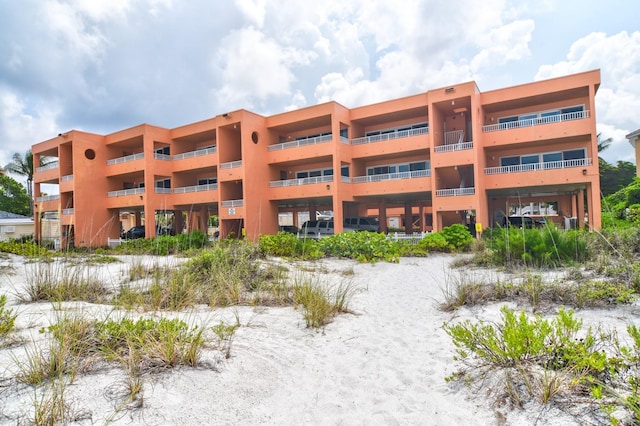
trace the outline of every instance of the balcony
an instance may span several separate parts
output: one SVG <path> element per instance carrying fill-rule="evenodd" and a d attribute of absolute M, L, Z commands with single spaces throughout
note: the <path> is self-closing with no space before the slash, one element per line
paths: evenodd
<path fill-rule="evenodd" d="M 173 160 L 179 160 L 198 157 L 213 154 L 217 152 L 217 147 L 210 147 L 208 148 L 200 149 L 179 154 L 173 155 Z"/>
<path fill-rule="evenodd" d="M 540 163 L 525 164 L 517 165 L 495 167 L 485 168 L 485 174 L 488 175 L 504 174 L 536 171 L 545 171 L 549 170 L 582 167 L 592 166 L 593 163 L 591 158 L 586 158 L 582 159 L 578 159 L 557 161 Z"/>
<path fill-rule="evenodd" d="M 73 180 L 73 175 L 66 175 L 61 177 L 61 182 L 68 182 Z"/>
<path fill-rule="evenodd" d="M 377 182 L 393 180 L 406 179 L 411 179 L 425 177 L 429 177 L 431 174 L 430 168 L 426 170 L 419 170 L 406 172 L 402 172 L 383 174 L 353 177 L 351 180 L 354 183 L 362 183 Z"/>
<path fill-rule="evenodd" d="M 154 159 L 166 161 L 170 161 L 171 160 L 171 156 L 169 155 L 156 152 L 154 154 Z"/>
<path fill-rule="evenodd" d="M 58 200 L 60 199 L 60 195 L 58 194 L 54 195 L 53 195 L 37 197 L 36 200 L 38 202 L 42 202 Z"/>
<path fill-rule="evenodd" d="M 58 161 L 54 161 L 54 162 L 48 164 L 44 166 L 38 167 L 36 168 L 36 172 L 43 172 L 45 171 L 59 168 L 59 163 Z"/>
<path fill-rule="evenodd" d="M 482 131 L 486 133 L 491 132 L 507 130 L 517 128 L 528 127 L 548 124 L 553 123 L 585 119 L 590 117 L 590 113 L 589 109 L 584 111 L 579 111 L 543 117 L 539 117 L 514 121 L 483 126 Z"/>
<path fill-rule="evenodd" d="M 329 142 L 333 139 L 333 135 L 324 135 L 316 137 L 300 139 L 295 141 L 270 145 L 268 147 L 268 151 L 276 151 L 294 148 L 305 146 L 312 145 Z M 341 140 L 346 138 L 341 137 Z M 345 141 L 348 143 L 348 140 Z"/>
<path fill-rule="evenodd" d="M 269 187 L 272 188 L 285 187 L 306 185 L 329 182 L 333 182 L 333 176 L 321 176 L 317 177 L 314 177 L 284 180 L 272 181 L 269 183 Z"/>
<path fill-rule="evenodd" d="M 155 191 L 153 191 L 157 194 L 168 194 L 172 193 L 171 188 L 158 187 L 155 187 Z"/>
<path fill-rule="evenodd" d="M 241 207 L 245 204 L 244 203 L 243 199 L 239 199 L 235 200 L 229 200 L 223 201 L 221 202 L 221 206 L 227 208 Z"/>
<path fill-rule="evenodd" d="M 220 164 L 220 169 L 230 169 L 242 167 L 242 160 L 238 160 L 240 161 L 235 161 L 223 163 Z"/>
<path fill-rule="evenodd" d="M 409 137 L 419 135 L 428 134 L 429 132 L 428 127 L 421 127 L 423 128 L 418 128 L 406 130 L 394 131 L 387 133 L 375 135 L 352 139 L 351 142 L 352 145 L 357 145 L 366 144 L 385 141 L 396 139 Z"/>
<path fill-rule="evenodd" d="M 177 194 L 188 193 L 207 191 L 216 190 L 218 189 L 218 184 L 216 183 L 214 184 L 210 184 L 200 185 L 181 187 L 177 187 L 173 189 L 173 193 Z"/>
<path fill-rule="evenodd" d="M 108 192 L 107 195 L 109 197 L 120 197 L 139 194 L 144 194 L 145 192 L 145 188 L 134 188 L 130 189 L 113 191 Z"/>
<path fill-rule="evenodd" d="M 436 196 L 441 197 L 451 197 L 460 196 L 475 195 L 475 187 L 465 187 L 467 188 L 462 188 L 444 189 L 436 190 Z"/>
<path fill-rule="evenodd" d="M 62 212 L 63 215 L 73 215 L 74 213 L 74 208 L 65 208 L 67 209 L 63 209 Z"/>
<path fill-rule="evenodd" d="M 142 159 L 144 158 L 144 153 L 139 153 L 135 154 L 122 157 L 111 159 L 107 161 L 107 165 L 114 165 Z"/>
<path fill-rule="evenodd" d="M 433 147 L 435 152 L 452 152 L 456 151 L 469 150 L 473 148 L 473 142 L 464 142 L 464 130 L 454 130 L 456 131 L 445 132 L 444 137 L 444 143 L 445 144 Z"/>

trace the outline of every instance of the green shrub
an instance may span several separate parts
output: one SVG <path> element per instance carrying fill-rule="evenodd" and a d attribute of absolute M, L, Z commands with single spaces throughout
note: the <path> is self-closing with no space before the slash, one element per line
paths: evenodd
<path fill-rule="evenodd" d="M 7 337 L 10 333 L 14 331 L 15 327 L 15 321 L 18 315 L 13 313 L 13 309 L 6 308 L 7 298 L 4 294 L 0 296 L 0 342 Z"/>
<path fill-rule="evenodd" d="M 452 248 L 447 241 L 444 235 L 438 232 L 425 235 L 423 239 L 418 243 L 418 247 L 423 250 L 427 252 L 449 252 Z"/>
<path fill-rule="evenodd" d="M 465 225 L 459 224 L 454 224 L 443 228 L 439 233 L 444 237 L 448 244 L 453 250 L 457 251 L 467 249 L 471 244 L 474 240 L 468 229 Z"/>
<path fill-rule="evenodd" d="M 345 232 L 320 239 L 319 244 L 319 249 L 328 255 L 339 257 L 353 259 L 363 262 L 375 262 L 381 260 L 392 262 L 397 262 L 399 259 L 399 247 L 397 243 L 387 238 L 384 234 L 372 232 L 366 232 Z"/>

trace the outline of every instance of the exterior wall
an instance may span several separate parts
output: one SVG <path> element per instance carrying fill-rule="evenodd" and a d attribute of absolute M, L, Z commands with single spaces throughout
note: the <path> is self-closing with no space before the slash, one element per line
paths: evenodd
<path fill-rule="evenodd" d="M 78 246 L 104 246 L 109 238 L 117 238 L 122 227 L 144 224 L 147 238 L 155 235 L 157 226 L 164 225 L 168 216 L 175 231 L 199 229 L 206 233 L 210 214 L 220 215 L 220 237 L 243 236 L 253 240 L 278 231 L 278 217 L 282 214 L 291 215 L 296 226 L 300 215 L 315 218 L 317 211 L 333 210 L 336 233 L 341 231 L 344 216 L 378 216 L 384 231 L 389 223 L 417 226 L 421 230 L 437 230 L 454 223 L 479 223 L 484 227 L 494 225 L 498 214 L 514 200 L 557 203 L 566 217 L 575 217 L 581 227 L 588 216 L 588 228 L 600 228 L 599 179 L 595 122 L 595 95 L 600 82 L 599 70 L 481 93 L 474 82 L 462 83 L 395 100 L 349 109 L 334 101 L 267 117 L 243 110 L 233 111 L 202 121 L 171 129 L 142 125 L 103 136 L 73 131 L 33 146 L 34 158 L 58 158 L 57 166 L 39 168 L 34 175 L 37 218 L 59 216 L 60 235 Z M 39 189 L 43 183 L 58 185 L 60 196 L 44 196 Z M 517 166 L 503 166 L 504 157 L 517 157 Z M 43 236 L 42 221 L 36 220 L 35 237 Z M 576 149 L 584 153 L 584 158 L 570 159 Z M 564 216 L 551 219 L 562 225 Z M 551 163 L 543 158 L 561 158 Z M 535 154 L 539 160 L 529 163 Z M 156 213 L 162 221 L 156 225 Z"/>
<path fill-rule="evenodd" d="M 34 229 L 34 225 L 33 220 L 27 219 L 19 219 L 15 220 L 9 219 L 0 220 L 0 241 L 6 241 L 12 239 L 17 239 L 22 237 L 27 236 L 33 235 Z"/>

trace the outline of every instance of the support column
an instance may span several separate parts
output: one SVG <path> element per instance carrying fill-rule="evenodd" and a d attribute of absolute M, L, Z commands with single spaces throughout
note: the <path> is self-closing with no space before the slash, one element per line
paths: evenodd
<path fill-rule="evenodd" d="M 384 233 L 386 234 L 388 230 L 387 217 L 387 212 L 386 210 L 387 204 L 385 199 L 383 199 L 379 201 L 379 220 L 380 232 Z"/>
<path fill-rule="evenodd" d="M 208 209 L 205 204 L 205 206 L 201 206 L 200 211 L 200 219 L 199 228 L 203 233 L 207 234 L 208 228 Z"/>
<path fill-rule="evenodd" d="M 310 203 L 309 204 L 309 220 L 317 220 L 317 207 L 315 203 L 316 202 L 312 202 Z"/>
<path fill-rule="evenodd" d="M 405 234 L 409 234 L 408 235 L 413 233 L 413 224 L 412 217 L 413 219 L 412 210 L 412 206 L 411 202 L 406 202 L 404 207 L 405 223 Z"/>
<path fill-rule="evenodd" d="M 137 211 L 136 211 L 134 215 L 135 219 L 135 226 L 140 226 L 142 225 L 141 218 L 141 212 Z"/>
<path fill-rule="evenodd" d="M 419 224 L 420 232 L 423 233 L 425 232 L 426 228 L 425 224 L 424 211 L 424 205 L 421 203 L 420 202 L 419 209 Z"/>
<path fill-rule="evenodd" d="M 577 226 L 579 229 L 584 227 L 584 211 L 585 213 L 584 204 L 584 192 L 581 188 L 578 192 L 577 197 Z"/>
<path fill-rule="evenodd" d="M 182 211 L 180 210 L 174 210 L 173 229 L 173 230 L 176 235 L 182 233 L 184 227 L 184 223 Z"/>

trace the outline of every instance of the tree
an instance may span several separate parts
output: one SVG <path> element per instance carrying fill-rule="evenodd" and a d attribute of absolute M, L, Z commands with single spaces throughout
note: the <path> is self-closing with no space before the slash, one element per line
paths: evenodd
<path fill-rule="evenodd" d="M 600 180 L 601 192 L 604 197 L 614 193 L 630 184 L 636 175 L 636 166 L 632 163 L 625 161 L 619 161 L 614 165 L 609 164 L 603 159 L 599 157 Z"/>
<path fill-rule="evenodd" d="M 0 176 L 0 210 L 23 215 L 29 215 L 31 206 L 30 198 L 23 185 L 12 178 L 8 176 Z"/>
<path fill-rule="evenodd" d="M 610 146 L 613 141 L 614 140 L 610 137 L 606 139 L 602 139 L 602 133 L 598 133 L 597 136 L 597 143 L 598 153 L 599 153 L 605 150 Z"/>
<path fill-rule="evenodd" d="M 33 215 L 33 182 L 34 168 L 33 155 L 30 149 L 23 156 L 19 153 L 14 153 L 12 157 L 12 161 L 5 166 L 5 171 L 21 176 L 26 177 L 27 181 L 27 194 L 30 199 L 30 207 L 28 213 Z M 53 160 L 45 159 L 41 159 L 40 166 L 44 166 L 51 163 Z"/>

